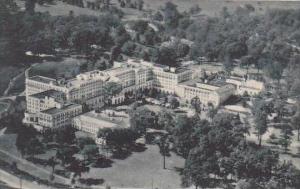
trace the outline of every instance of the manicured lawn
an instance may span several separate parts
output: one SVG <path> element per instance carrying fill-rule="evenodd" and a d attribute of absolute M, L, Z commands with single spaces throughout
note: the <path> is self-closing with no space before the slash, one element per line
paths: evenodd
<path fill-rule="evenodd" d="M 43 166 L 36 164 L 37 168 L 33 166 L 26 163 L 20 161 L 21 155 L 18 151 L 15 145 L 17 135 L 15 134 L 5 134 L 1 136 L 0 137 L 0 150 L 2 150 L 10 154 L 10 156 L 7 155 L 7 154 L 0 152 L 0 159 L 1 159 L 9 163 L 15 162 L 17 163 L 17 167 L 21 170 L 27 172 L 32 175 L 39 178 L 47 180 L 49 178 L 51 171 L 51 167 L 47 166 Z M 53 153 L 53 151 L 50 151 L 46 154 L 40 156 L 44 156 L 42 157 L 48 156 L 50 157 Z M 64 182 L 64 181 L 59 178 L 55 178 L 55 182 L 65 183 Z M 40 168 L 39 170 L 37 166 L 45 170 L 43 172 Z M 11 157 L 12 156 L 15 157 L 16 158 L 11 158 Z M 39 157 L 38 155 L 35 157 Z"/>
<path fill-rule="evenodd" d="M 80 8 L 80 7 L 69 5 L 60 1 L 54 1 L 54 4 L 50 5 L 44 4 L 46 5 L 39 5 L 37 2 L 35 10 L 38 12 L 48 12 L 52 15 L 55 16 L 64 15 L 68 15 L 70 11 L 73 11 L 74 15 L 89 15 L 98 16 L 102 13 L 100 11 L 96 11 L 84 8 Z M 25 7 L 24 1 L 16 0 L 18 1 L 16 1 L 19 6 L 23 8 Z"/>
<path fill-rule="evenodd" d="M 64 60 L 57 62 L 55 62 L 51 61 L 35 65 L 35 66 L 31 68 L 30 73 L 29 71 L 30 76 L 37 75 L 39 75 L 51 77 L 55 78 L 64 76 L 66 78 L 71 78 L 75 76 L 75 75 L 79 73 L 79 68 L 83 60 L 71 58 L 65 58 Z"/>
<path fill-rule="evenodd" d="M 189 10 L 192 6 L 198 5 L 202 9 L 202 13 L 208 15 L 212 16 L 216 16 L 222 9 L 223 7 L 227 7 L 229 11 L 234 11 L 238 6 L 248 4 L 252 4 L 255 8 L 258 13 L 261 13 L 265 11 L 270 8 L 270 9 L 275 8 L 292 9 L 299 8 L 300 7 L 300 3 L 298 2 L 288 1 L 273 1 L 269 0 L 260 2 L 248 0 L 241 0 L 237 1 L 233 0 L 232 1 L 222 0 L 171 0 L 174 4 L 178 5 L 178 9 L 181 11 Z M 146 9 L 147 8 L 157 10 L 167 2 L 170 1 L 170 0 L 148 0 L 144 0 Z"/>
<path fill-rule="evenodd" d="M 233 12 L 238 6 L 248 4 L 252 4 L 255 8 L 257 13 L 264 13 L 268 9 L 280 8 L 287 9 L 294 9 L 300 7 L 300 3 L 295 1 L 264 1 L 260 2 L 247 0 L 239 1 L 213 0 L 173 0 L 171 1 L 177 5 L 180 11 L 185 11 L 196 5 L 202 8 L 202 13 L 211 16 L 215 16 L 219 14 L 223 7 L 227 7 L 230 12 Z M 87 8 L 82 8 L 75 6 L 69 5 L 60 1 L 54 1 L 54 5 L 40 5 L 36 4 L 36 11 L 43 12 L 49 12 L 50 14 L 55 16 L 60 15 L 68 15 L 70 11 L 73 11 L 74 15 L 88 15 L 99 16 L 103 12 L 95 10 L 91 10 Z M 149 9 L 156 10 L 160 9 L 166 2 L 171 0 L 144 0 L 144 9 L 147 10 Z M 122 10 L 125 14 L 124 19 L 133 20 L 137 19 L 142 17 L 143 13 L 131 8 L 122 8 Z M 24 8 L 24 1 L 17 0 L 17 2 L 20 7 Z M 118 0 L 111 0 L 112 4 L 119 6 Z"/>
<path fill-rule="evenodd" d="M 0 112 L 4 111 L 8 108 L 8 104 L 6 103 L 0 102 Z"/>
<path fill-rule="evenodd" d="M 273 150 L 277 150 L 280 154 L 279 155 L 281 161 L 292 161 L 293 164 L 299 169 L 300 169 L 300 156 L 296 153 L 300 153 L 300 142 L 298 141 L 297 140 L 297 135 L 296 131 L 294 131 L 294 135 L 292 138 L 292 142 L 290 146 L 289 147 L 289 151 L 287 154 L 283 153 L 283 149 L 278 145 L 274 145 L 267 143 L 267 141 L 272 133 L 279 137 L 280 133 L 280 129 L 275 129 L 277 128 L 270 127 L 267 132 L 263 135 L 262 140 L 262 145 L 267 146 L 273 146 L 271 147 Z M 254 133 L 255 131 L 253 127 L 250 130 L 250 136 L 247 136 L 247 139 L 251 141 L 257 142 L 257 137 Z M 252 121 L 253 120 L 250 120 L 250 124 Z"/>
<path fill-rule="evenodd" d="M 5 90 L 8 86 L 9 83 L 11 79 L 20 73 L 23 69 L 24 68 L 20 68 L 11 66 L 0 66 L 0 94 L 2 95 Z"/>
<path fill-rule="evenodd" d="M 91 168 L 90 172 L 83 175 L 84 178 L 103 178 L 106 184 L 113 186 L 126 187 L 138 187 L 151 188 L 153 183 L 153 188 L 163 188 L 167 189 L 180 188 L 181 182 L 179 172 L 176 172 L 177 168 L 182 168 L 184 165 L 184 159 L 174 154 L 171 155 L 171 157 L 167 157 L 166 161 L 166 165 L 167 169 L 163 169 L 163 158 L 159 152 L 158 146 L 154 145 L 147 145 L 147 149 L 143 152 L 137 153 L 135 152 L 125 160 L 113 160 L 114 162 L 110 168 Z"/>

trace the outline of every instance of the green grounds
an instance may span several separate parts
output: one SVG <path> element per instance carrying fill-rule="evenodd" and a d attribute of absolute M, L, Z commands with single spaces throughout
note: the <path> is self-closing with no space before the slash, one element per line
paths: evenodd
<path fill-rule="evenodd" d="M 9 106 L 8 103 L 2 102 L 0 102 L 0 113 L 7 110 L 8 106 Z"/>
<path fill-rule="evenodd" d="M 219 140 L 211 141 L 215 143 L 214 146 L 217 150 L 222 152 L 224 153 L 218 154 L 212 153 L 208 150 L 211 150 L 205 146 L 205 141 L 201 141 L 202 143 L 196 146 L 190 146 L 193 147 L 197 147 L 195 150 L 195 160 L 199 160 L 195 164 L 195 166 L 191 166 L 190 168 L 198 167 L 201 163 L 203 167 L 199 167 L 200 168 L 201 172 L 199 169 L 194 170 L 197 171 L 197 175 L 198 176 L 205 181 L 210 181 L 210 178 L 207 178 L 207 175 L 213 174 L 218 176 L 219 177 L 224 177 L 226 180 L 226 176 L 231 176 L 228 174 L 235 174 L 230 167 L 234 167 L 236 166 L 232 166 L 232 162 L 248 157 L 248 153 L 255 158 L 256 154 L 257 155 L 255 150 L 250 146 L 247 147 L 250 149 L 247 149 L 241 152 L 236 151 L 240 146 L 235 145 L 237 144 L 233 144 L 233 149 L 231 143 L 232 145 L 231 137 L 227 137 L 229 138 L 228 143 L 227 143 L 223 142 L 225 141 L 227 142 L 227 138 L 224 138 L 229 134 L 238 134 L 238 136 L 243 135 L 243 137 L 245 133 L 241 132 L 237 133 L 233 133 L 237 131 L 233 129 L 223 128 L 225 126 L 221 124 L 216 128 L 217 127 L 212 127 L 208 128 L 208 131 L 212 136 L 217 135 L 216 139 L 217 139 L 221 138 L 219 143 L 217 143 L 218 141 Z M 207 132 L 205 131 L 197 131 L 195 127 L 189 123 L 189 119 L 187 122 L 183 119 L 184 120 L 178 120 L 181 121 L 181 125 L 176 123 L 176 126 L 179 125 L 184 128 L 179 127 L 175 133 L 175 137 L 179 137 L 179 139 L 177 139 L 177 143 L 182 146 L 185 147 L 187 146 L 184 144 L 180 144 L 182 138 L 186 140 L 184 141 L 188 143 L 193 142 L 193 144 L 198 144 L 199 141 L 194 142 L 194 141 L 190 141 L 189 138 L 191 134 L 195 134 L 197 138 L 199 135 L 201 140 L 202 138 L 206 139 L 206 135 L 201 132 Z M 86 152 L 90 152 L 96 149 L 94 145 L 92 146 L 87 146 L 88 148 L 83 147 L 83 149 L 79 149 L 82 151 L 86 153 Z M 144 119 L 138 120 L 139 124 L 135 126 L 143 125 L 141 124 L 143 123 L 147 123 L 147 121 L 153 121 L 151 122 L 157 121 L 152 117 L 150 117 L 150 119 L 145 121 Z M 66 76 L 63 72 L 63 74 L 59 71 L 54 70 L 52 74 L 54 76 L 62 76 L 66 77 Z M 223 161 L 225 166 L 221 168 L 223 169 L 218 169 L 219 167 L 220 166 L 216 165 L 217 160 Z M 184 148 L 178 150 L 184 150 L 185 156 L 189 155 L 189 150 L 193 148 Z M 260 148 L 254 144 L 255 148 L 256 148 L 261 151 L 267 155 L 268 155 L 269 151 L 263 152 L 265 146 L 262 148 Z M 206 164 L 213 165 L 218 168 L 213 170 L 206 167 L 205 166 Z M 239 170 L 241 171 L 245 174 L 249 174 L 250 178 L 252 176 L 254 175 L 251 175 L 251 171 L 247 171 L 244 169 Z M 286 53 L 283 53 L 284 61 L 283 61 L 276 56 L 280 62 L 285 62 L 288 60 L 285 61 Z M 277 71 L 276 69 L 275 76 L 273 79 L 277 79 L 279 84 L 280 77 L 279 79 L 278 77 Z M 226 32 L 220 31 L 214 33 L 225 33 L 225 37 L 223 38 L 227 39 L 228 34 Z M 194 178 L 193 182 L 195 182 L 192 184 L 198 184 L 199 178 L 197 176 L 196 179 Z M 237 36 L 241 33 L 238 29 L 234 34 L 233 36 Z M 197 120 L 195 120 L 195 122 L 201 124 L 200 126 L 206 126 L 207 123 L 203 124 Z M 240 45 L 236 46 L 236 44 L 232 47 L 237 47 L 235 48 L 231 49 L 233 50 L 238 49 L 239 52 L 239 46 Z M 236 25 L 237 22 L 235 20 L 231 20 L 232 25 Z M 206 156 L 202 157 L 203 153 L 202 154 L 203 148 L 207 153 L 203 154 L 208 156 Z M 277 55 L 276 48 L 275 51 L 271 49 L 270 52 L 271 52 Z M 211 158 L 215 158 L 211 162 L 207 162 L 207 160 Z M 36 72 L 39 73 L 43 72 L 42 68 Z M 78 43 L 78 47 L 82 47 L 82 43 Z M 32 140 L 34 141 L 28 144 L 33 144 L 38 140 Z M 51 156 L 46 153 L 44 158 Z M 231 68 L 231 65 L 227 65 L 228 70 L 227 71 Z M 223 44 L 227 46 L 230 44 L 227 42 Z M 236 141 L 240 142 L 242 138 L 237 138 L 238 140 Z M 233 155 L 239 156 L 236 158 L 230 153 L 235 153 Z M 71 71 L 68 75 L 73 76 L 73 74 Z M 126 157 L 128 158 L 132 157 L 136 152 L 134 152 L 130 157 Z M 250 162 L 249 164 L 251 165 L 257 162 Z M 232 128 L 232 124 L 228 124 L 230 128 Z M 141 131 L 145 130 L 145 128 L 141 127 Z M 271 72 L 272 78 L 274 75 L 274 73 Z M 245 22 L 244 24 L 243 22 L 242 26 L 246 26 Z M 268 28 L 264 33 L 268 33 Z M 224 143 L 229 145 L 226 145 L 222 146 L 223 143 Z M 236 38 L 237 42 L 241 40 Z M 39 155 L 33 154 L 37 157 L 39 157 Z M 276 164 L 272 164 L 275 166 L 280 166 Z M 279 73 L 279 74 L 281 78 L 282 73 Z M 203 39 L 207 39 L 209 38 L 203 37 Z M 233 55 L 235 55 L 234 50 L 232 54 Z M 242 175 L 234 175 L 238 177 Z M 213 48 L 214 50 L 216 45 L 215 44 Z M 224 168 L 227 171 L 223 172 Z M 248 180 L 249 177 L 244 177 Z M 146 128 L 150 126 L 148 125 L 147 124 Z M 220 26 L 222 23 L 224 22 L 220 22 Z M 270 42 L 266 42 L 267 45 Z M 161 120 L 163 122 L 167 120 Z M 183 137 L 182 134 L 186 134 Z M 226 149 L 226 151 L 222 151 L 224 149 Z M 229 162 L 227 162 L 227 161 L 229 157 Z M 243 164 L 243 161 L 239 163 Z M 229 165 L 230 166 L 225 165 L 228 163 Z M 257 177 L 257 174 L 253 176 Z M 203 44 L 202 42 L 198 44 Z M 223 137 L 222 134 L 225 133 Z M 198 158 L 203 158 L 201 159 L 196 159 Z M 270 175 L 268 176 L 274 176 L 272 175 L 268 174 Z M 202 27 L 202 24 L 199 25 Z M 227 150 L 229 153 L 226 153 Z M 264 25 L 262 22 L 262 26 Z M 241 27 L 239 28 L 243 28 L 245 27 Z M 281 41 L 284 42 L 285 45 L 285 41 Z M 223 49 L 225 48 L 221 48 L 219 49 Z M 173 128 L 169 128 L 170 130 Z M 196 138 L 196 140 L 200 140 L 198 139 Z M 261 171 L 263 170 L 259 170 L 257 171 Z M 268 21 L 269 23 L 269 20 L 265 20 Z M 249 36 L 246 37 L 250 37 L 250 34 Z M 240 156 L 238 155 L 243 154 Z M 237 56 L 240 57 L 240 55 Z M 277 160 L 276 157 L 275 160 Z M 190 170 L 193 171 L 193 169 Z M 271 170 L 270 173 L 272 173 Z M 290 16 L 293 17 L 295 16 Z M 275 21 L 276 23 L 276 18 Z M 279 31 L 278 34 L 280 33 Z M 282 48 L 277 48 L 280 49 Z M 222 53 L 217 53 L 220 54 Z M 169 61 L 172 62 L 174 61 Z M 265 67 L 268 68 L 270 67 Z M 280 69 L 279 72 L 281 71 Z M 196 130 L 197 132 L 194 131 Z M 259 159 L 258 162 L 260 161 Z M 263 161 L 266 162 L 268 161 Z M 192 175 L 193 176 L 196 174 Z M 262 174 L 265 175 L 267 174 Z"/>
<path fill-rule="evenodd" d="M 87 164 L 89 168 L 88 172 L 83 172 L 81 176 L 81 180 L 93 180 L 99 182 L 97 185 L 106 185 L 122 187 L 144 187 L 149 188 L 153 186 L 160 188 L 181 188 L 181 176 L 180 171 L 184 166 L 185 159 L 171 152 L 171 156 L 166 156 L 166 169 L 163 169 L 163 157 L 157 144 L 153 145 L 146 145 L 144 150 L 138 151 L 133 151 L 124 158 L 120 159 L 109 156 L 109 158 L 112 162 L 111 166 L 107 166 L 102 168 L 95 168 L 91 163 Z M 15 135 L 5 135 L 0 137 L 0 148 L 13 154 L 20 157 L 20 154 L 15 146 Z M 286 154 L 282 154 L 282 151 L 279 149 L 280 160 L 293 160 L 293 162 L 298 168 L 297 162 L 295 162 L 300 160 L 297 157 L 293 157 L 295 154 L 293 150 L 293 146 L 297 146 L 297 142 L 293 142 L 289 149 L 290 149 L 290 153 Z M 149 105 L 147 104 L 137 108 L 137 111 L 144 116 L 146 115 L 143 109 L 147 109 L 156 113 L 161 119 L 160 112 L 166 109 L 157 105 Z M 41 154 L 34 154 L 35 159 L 46 161 L 50 158 L 56 155 L 56 147 L 52 148 L 49 148 Z M 47 179 L 51 173 L 51 167 L 42 165 L 36 161 L 35 165 L 40 168 L 47 171 L 45 172 L 38 169 L 30 173 L 34 175 L 41 175 L 42 178 Z M 67 166 L 62 166 L 60 162 L 59 164 L 55 166 L 55 171 L 61 170 L 65 170 Z M 251 136 L 247 139 L 254 142 L 258 141 L 253 134 L 253 130 L 250 130 Z M 186 133 L 189 138 L 181 138 L 182 140 L 187 142 L 190 137 L 190 133 Z M 28 166 L 20 165 L 19 167 L 24 170 L 28 170 Z M 64 144 L 64 146 L 73 146 L 78 144 L 72 142 L 71 144 Z M 76 157 L 82 156 L 82 152 L 77 152 Z M 70 172 L 68 171 L 65 177 L 70 178 Z M 1 157 L 7 159 L 7 156 L 0 153 Z M 264 148 L 270 146 L 264 142 L 263 143 Z M 185 125 L 186 128 L 188 132 L 190 126 Z M 162 120 L 158 123 L 162 123 L 168 120 Z M 176 110 L 170 111 L 174 113 Z M 25 158 L 29 158 L 27 154 Z M 206 125 L 199 125 L 200 127 Z M 86 137 L 82 135 L 81 137 Z M 104 154 L 100 152 L 101 155 Z"/>
<path fill-rule="evenodd" d="M 181 184 L 181 180 L 179 174 L 178 169 L 183 168 L 184 164 L 184 159 L 172 153 L 170 157 L 167 157 L 166 164 L 167 169 L 163 169 L 163 158 L 159 151 L 158 147 L 155 145 L 147 145 L 146 147 L 147 149 L 143 152 L 138 152 L 134 153 L 130 156 L 124 160 L 113 159 L 114 162 L 110 168 L 92 168 L 88 173 L 84 173 L 83 176 L 85 178 L 94 178 L 99 176 L 105 180 L 105 184 L 112 186 L 122 187 L 147 188 L 151 188 L 152 186 L 155 188 L 180 188 Z"/>
<path fill-rule="evenodd" d="M 80 65 L 83 64 L 84 60 L 80 59 L 74 58 L 69 57 L 57 62 L 51 61 L 46 62 L 32 66 L 30 70 L 29 71 L 29 76 L 38 75 L 40 75 L 48 77 L 56 78 L 60 77 L 71 78 L 78 74 L 80 71 Z"/>
<path fill-rule="evenodd" d="M 267 132 L 262 136 L 262 145 L 272 147 L 272 149 L 279 152 L 279 156 L 282 162 L 283 161 L 287 161 L 285 162 L 291 161 L 299 170 L 300 168 L 300 142 L 298 141 L 297 140 L 297 133 L 296 131 L 292 132 L 295 134 L 292 137 L 290 147 L 289 145 L 288 151 L 287 153 L 283 152 L 285 151 L 277 145 L 271 144 L 268 142 L 270 137 L 270 135 L 274 134 L 277 138 L 280 134 L 280 129 L 272 127 L 269 127 Z M 257 141 L 257 137 L 255 133 L 255 131 L 253 127 L 251 127 L 250 130 L 250 135 L 247 136 L 247 140 L 255 142 Z M 252 121 L 250 117 L 250 122 Z"/>
<path fill-rule="evenodd" d="M 0 136 L 0 159 L 10 164 L 17 163 L 17 165 L 18 169 L 24 172 L 28 173 L 34 177 L 44 180 L 48 180 L 51 173 L 51 168 L 37 165 L 34 165 L 31 163 L 22 158 L 21 154 L 20 154 L 15 145 L 16 139 L 16 134 L 5 134 Z M 54 181 L 62 184 L 66 183 L 65 180 L 57 177 L 55 177 Z"/>
<path fill-rule="evenodd" d="M 268 1 L 263 1 L 261 2 L 245 0 L 240 1 L 230 0 L 229 1 L 223 0 L 191 0 L 187 1 L 183 0 L 172 0 L 173 3 L 177 5 L 179 10 L 181 11 L 185 11 L 198 4 L 201 9 L 202 9 L 202 13 L 207 15 L 209 16 L 213 16 L 217 15 L 221 11 L 223 7 L 227 7 L 229 11 L 234 11 L 238 6 L 242 6 L 246 4 L 250 4 L 252 5 L 256 8 L 256 12 L 258 13 L 262 13 L 269 9 L 276 8 L 289 9 L 299 7 L 299 5 L 297 2 L 289 1 Z M 145 2 L 145 7 L 148 7 L 152 9 L 157 10 L 167 2 L 170 0 L 144 0 Z"/>
<path fill-rule="evenodd" d="M 172 153 L 170 157 L 167 157 L 166 164 L 167 169 L 163 169 L 163 159 L 156 145 L 147 145 L 145 151 L 141 152 L 135 152 L 124 160 L 116 159 L 112 159 L 113 162 L 112 167 L 104 168 L 90 168 L 89 172 L 82 175 L 82 178 L 87 179 L 99 179 L 99 177 L 105 181 L 103 185 L 107 184 L 111 186 L 126 187 L 151 187 L 152 185 L 159 188 L 179 188 L 181 183 L 178 169 L 183 168 L 184 163 L 184 159 Z M 40 169 L 33 169 L 29 166 L 24 164 L 20 161 L 17 161 L 0 152 L 0 158 L 11 163 L 16 161 L 19 169 L 26 171 L 30 169 L 30 174 L 38 177 L 42 179 L 48 179 L 51 172 L 51 167 L 38 164 L 35 165 Z M 17 157 L 21 157 L 21 155 L 18 151 L 15 145 L 16 139 L 16 134 L 6 134 L 1 136 L 0 137 L 0 150 L 3 150 Z M 39 154 L 35 155 L 35 158 L 45 161 L 56 154 L 56 150 L 47 150 L 47 152 L 43 154 Z M 56 164 L 55 170 L 63 170 L 62 166 Z M 64 182 L 55 176 L 55 182 Z M 164 177 L 164 182 L 160 179 Z M 41 172 L 40 168 L 45 170 Z"/>
<path fill-rule="evenodd" d="M 2 95 L 4 91 L 5 91 L 9 84 L 10 80 L 19 74 L 23 71 L 24 71 L 24 68 L 17 67 L 11 66 L 0 66 L 0 94 Z"/>
<path fill-rule="evenodd" d="M 252 4 L 255 8 L 257 13 L 263 13 L 269 9 L 274 9 L 278 8 L 283 9 L 295 9 L 300 7 L 299 3 L 291 1 L 264 1 L 260 2 L 254 1 L 239 1 L 213 0 L 191 0 L 187 1 L 181 0 L 172 0 L 173 3 L 177 4 L 180 11 L 185 11 L 189 10 L 192 6 L 198 5 L 202 9 L 201 13 L 209 16 L 213 16 L 217 15 L 221 11 L 223 7 L 227 7 L 229 11 L 233 11 L 239 6 L 247 4 Z M 40 12 L 50 12 L 48 13 L 54 16 L 63 15 L 68 15 L 70 11 L 74 11 L 74 15 L 87 15 L 98 16 L 102 14 L 101 11 L 97 11 L 86 8 L 82 8 L 64 3 L 60 1 L 56 0 L 54 4 L 48 5 L 36 5 L 36 10 Z M 147 10 L 151 9 L 153 10 L 157 10 L 170 0 L 144 0 L 144 9 Z M 135 9 L 127 8 L 120 9 L 125 13 L 124 20 L 135 20 L 142 17 L 143 13 Z M 119 6 L 118 0 L 111 0 L 111 4 Z M 24 1 L 18 1 L 18 6 L 24 7 Z"/>

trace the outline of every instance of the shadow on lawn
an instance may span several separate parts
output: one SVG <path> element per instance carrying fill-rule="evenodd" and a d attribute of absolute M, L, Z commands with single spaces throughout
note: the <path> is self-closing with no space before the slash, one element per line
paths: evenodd
<path fill-rule="evenodd" d="M 29 157 L 25 159 L 33 163 L 34 164 L 38 164 L 43 166 L 47 166 L 48 164 L 48 160 L 38 158 L 34 157 Z"/>
<path fill-rule="evenodd" d="M 99 157 L 98 157 L 96 161 L 94 163 L 93 162 L 91 166 L 95 168 L 108 168 L 113 166 L 111 165 L 115 162 L 113 161 L 112 160 L 107 158 L 103 156 Z"/>
<path fill-rule="evenodd" d="M 88 178 L 84 179 L 86 178 L 80 178 L 79 181 L 81 184 L 84 184 L 88 186 L 95 185 L 101 185 L 103 184 L 105 180 L 101 178 L 101 179 Z"/>
<path fill-rule="evenodd" d="M 281 153 L 284 154 L 289 155 L 294 158 L 300 158 L 300 152 L 296 153 L 288 152 L 284 152 L 286 153 Z"/>
<path fill-rule="evenodd" d="M 148 148 L 143 144 L 139 144 L 135 143 L 135 144 L 114 149 L 112 152 L 113 155 L 112 156 L 113 159 L 118 159 L 123 160 L 127 158 L 134 152 L 143 152 Z"/>
<path fill-rule="evenodd" d="M 176 167 L 173 168 L 175 169 L 172 169 L 179 173 L 179 175 L 183 175 L 183 172 L 184 168 Z"/>

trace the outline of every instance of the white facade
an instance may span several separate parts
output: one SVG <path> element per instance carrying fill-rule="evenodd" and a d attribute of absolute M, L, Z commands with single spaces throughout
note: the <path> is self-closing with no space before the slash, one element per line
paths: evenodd
<path fill-rule="evenodd" d="M 208 105 L 210 103 L 214 105 L 216 107 L 218 106 L 225 101 L 236 92 L 234 86 L 229 84 L 221 86 L 217 86 L 209 84 L 199 82 L 195 80 L 192 81 L 185 82 L 183 83 L 178 85 L 176 89 L 176 93 L 181 99 L 187 101 L 185 102 L 190 102 L 193 98 L 197 96 L 200 100 L 202 104 Z"/>
<path fill-rule="evenodd" d="M 201 102 L 206 105 L 210 103 L 217 107 L 229 98 L 232 94 L 243 94 L 246 92 L 251 95 L 259 94 L 264 88 L 264 83 L 253 80 L 244 80 L 240 78 L 231 78 L 226 80 L 227 83 L 217 84 L 199 82 L 198 78 L 203 74 L 201 70 L 192 70 L 193 66 L 190 68 L 174 68 L 139 60 L 130 59 L 126 62 L 115 62 L 113 68 L 103 71 L 96 70 L 77 75 L 75 78 L 67 80 L 63 79 L 55 79 L 39 76 L 26 78 L 26 88 L 27 110 L 24 121 L 25 123 L 41 125 L 43 127 L 57 128 L 72 123 L 80 130 L 95 134 L 99 128 L 113 127 L 117 127 L 118 124 L 113 121 L 90 112 L 79 116 L 82 112 L 82 105 L 86 105 L 93 110 L 103 105 L 104 87 L 107 82 L 112 81 L 122 84 L 122 92 L 112 98 L 112 104 L 121 104 L 125 99 L 126 92 L 134 92 L 140 89 L 151 88 L 155 88 L 161 91 L 178 95 L 184 102 L 190 102 L 192 98 L 198 96 Z"/>
<path fill-rule="evenodd" d="M 76 78 L 68 80 L 60 79 L 57 80 L 50 78 L 39 76 L 34 76 L 26 79 L 26 97 L 38 93 L 46 91 L 52 89 L 65 93 L 66 99 L 68 101 L 83 104 L 81 103 L 86 103 L 89 107 L 101 106 L 103 103 L 103 98 L 99 98 L 103 95 L 103 86 L 105 82 L 109 77 L 108 75 L 100 71 L 96 70 L 95 71 L 83 73 L 84 74 L 79 74 Z"/>
<path fill-rule="evenodd" d="M 61 104 L 61 105 L 38 112 L 34 113 L 26 112 L 25 115 L 23 122 L 26 124 L 29 124 L 34 126 L 38 128 L 58 129 L 65 126 L 70 125 L 71 125 L 72 122 L 72 118 L 82 113 L 82 106 L 78 104 Z"/>
<path fill-rule="evenodd" d="M 73 125 L 76 129 L 89 133 L 96 135 L 97 135 L 99 129 L 108 128 L 128 128 L 129 126 L 129 119 L 127 114 L 118 115 L 121 113 L 117 112 L 111 111 L 111 113 L 106 112 L 96 113 L 95 111 L 91 111 L 91 112 L 86 113 L 76 117 L 73 120 Z"/>
<path fill-rule="evenodd" d="M 26 107 L 27 112 L 32 113 L 36 113 L 41 111 L 46 110 L 50 108 L 56 107 L 64 101 L 64 93 L 51 89 L 53 90 L 49 90 L 42 92 L 27 96 L 27 109 Z"/>
<path fill-rule="evenodd" d="M 265 88 L 264 83 L 259 81 L 253 80 L 246 80 L 242 78 L 236 77 L 232 77 L 228 79 L 227 78 L 226 82 L 232 84 L 236 86 L 236 94 L 241 95 L 245 94 L 246 93 L 251 96 L 257 95 L 262 92 Z"/>
<path fill-rule="evenodd" d="M 55 129 L 69 125 L 73 124 L 72 123 L 72 118 L 82 113 L 82 106 L 77 104 L 70 104 L 68 105 L 63 106 L 65 107 L 57 108 L 53 108 L 43 111 L 39 113 L 38 124 L 39 125 L 43 127 L 45 127 Z"/>
<path fill-rule="evenodd" d="M 187 69 L 182 69 L 170 68 L 154 66 L 153 70 L 154 86 L 156 88 L 162 91 L 175 94 L 175 90 L 178 84 L 184 81 L 186 81 L 192 79 L 192 71 Z"/>
<path fill-rule="evenodd" d="M 153 87 L 161 91 L 171 93 L 175 93 L 175 89 L 177 85 L 181 82 L 186 81 L 192 79 L 193 75 L 193 71 L 189 69 L 185 68 L 179 68 L 171 67 L 163 65 L 156 64 L 149 62 L 138 60 L 130 59 L 125 63 L 119 63 L 115 66 L 120 66 L 120 64 L 127 65 L 136 68 L 142 69 L 144 70 L 143 75 L 147 78 L 147 82 L 148 81 L 152 80 L 152 87 Z"/>

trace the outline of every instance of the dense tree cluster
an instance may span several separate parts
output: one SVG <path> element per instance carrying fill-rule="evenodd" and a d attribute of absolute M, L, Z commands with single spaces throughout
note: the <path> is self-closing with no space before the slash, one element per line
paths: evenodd
<path fill-rule="evenodd" d="M 186 150 L 188 154 L 183 172 L 183 184 L 193 184 L 200 187 L 213 187 L 225 185 L 229 183 L 244 180 L 263 188 L 269 187 L 273 182 L 278 184 L 282 188 L 290 187 L 295 188 L 299 187 L 299 182 L 300 172 L 291 163 L 280 163 L 278 153 L 266 147 L 262 148 L 255 144 L 247 141 L 245 137 L 249 130 L 240 122 L 239 117 L 229 114 L 222 113 L 216 116 L 211 123 L 203 121 L 198 118 L 189 118 L 194 120 L 185 121 L 185 126 L 178 132 L 176 132 L 176 126 L 173 136 L 175 141 L 177 138 L 181 143 L 185 142 L 184 146 L 174 142 L 175 148 L 182 148 Z M 188 144 L 193 144 L 192 146 Z"/>
<path fill-rule="evenodd" d="M 143 10 L 144 2 L 143 0 L 118 0 L 118 1 L 120 5 L 120 7 L 125 8 L 125 7 L 127 8 L 131 8 L 141 10 L 139 11 Z"/>
<path fill-rule="evenodd" d="M 26 7 L 27 12 L 20 11 L 12 1 L 4 2 L 0 1 L 4 4 L 0 11 L 1 18 L 1 29 L 0 27 L 1 37 L 0 44 L 1 52 L 0 56 L 4 63 L 19 63 L 24 61 L 25 53 L 27 51 L 31 51 L 36 54 L 45 53 L 55 53 L 55 49 L 72 49 L 79 53 L 89 54 L 93 50 L 92 46 L 100 46 L 105 49 L 109 49 L 120 40 L 118 36 L 113 39 L 112 32 L 114 29 L 121 25 L 119 17 L 114 14 L 109 13 L 105 13 L 101 16 L 97 17 L 93 16 L 74 16 L 71 14 L 68 16 L 51 16 L 46 13 L 35 13 L 32 4 L 36 3 L 32 1 L 27 1 L 28 7 Z"/>

